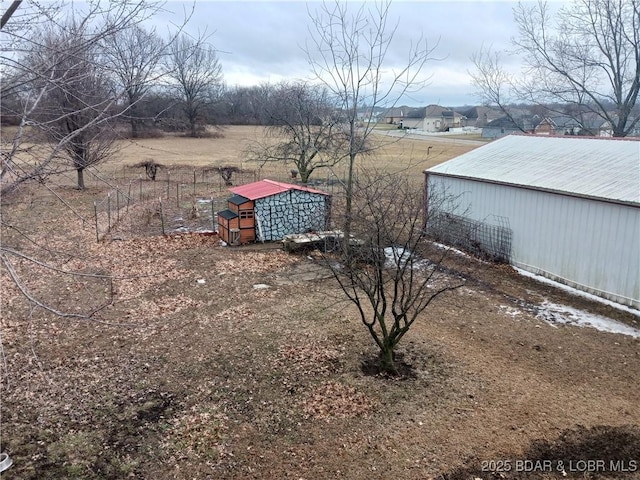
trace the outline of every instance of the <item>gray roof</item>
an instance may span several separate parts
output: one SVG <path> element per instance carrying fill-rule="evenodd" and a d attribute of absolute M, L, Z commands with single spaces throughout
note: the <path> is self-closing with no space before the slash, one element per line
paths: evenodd
<path fill-rule="evenodd" d="M 252 201 L 244 196 L 238 195 L 237 194 L 228 199 L 228 202 L 233 204 L 236 205 L 241 205 L 245 203 Z"/>
<path fill-rule="evenodd" d="M 509 135 L 427 170 L 430 173 L 475 179 L 551 191 L 585 197 L 592 197 L 640 205 L 640 141 L 625 139 L 571 137 L 567 136 L 559 137 L 520 135 Z"/>
<path fill-rule="evenodd" d="M 230 210 L 227 209 L 219 212 L 218 211 L 218 215 L 226 219 L 226 220 L 230 220 L 238 217 L 238 214 Z"/>

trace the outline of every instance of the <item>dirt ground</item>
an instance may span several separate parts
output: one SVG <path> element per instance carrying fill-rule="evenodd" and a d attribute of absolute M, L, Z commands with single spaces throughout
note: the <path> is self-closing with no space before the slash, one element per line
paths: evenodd
<path fill-rule="evenodd" d="M 361 366 L 376 353 L 372 341 L 328 273 L 308 254 L 290 255 L 269 247 L 242 249 L 221 247 L 215 236 L 190 234 L 97 242 L 90 224 L 83 224 L 54 198 L 40 193 L 3 207 L 3 221 L 17 228 L 3 228 L 3 243 L 55 266 L 59 271 L 41 268 L 15 254 L 8 257 L 28 291 L 66 313 L 94 313 L 93 320 L 56 316 L 29 305 L 3 269 L 1 284 L 2 359 L 1 450 L 11 455 L 15 465 L 2 476 L 8 479 L 86 478 L 105 479 L 138 478 L 158 479 L 379 478 L 451 480 L 640 478 L 640 339 L 574 326 L 550 325 L 534 314 L 545 300 L 617 319 L 638 328 L 638 317 L 567 293 L 519 275 L 508 267 L 478 263 L 465 257 L 452 257 L 450 269 L 465 272 L 466 286 L 437 299 L 402 341 L 399 352 L 416 375 L 401 380 L 364 374 Z M 90 215 L 89 200 L 97 191 L 78 192 L 66 189 L 63 198 L 81 215 Z M 91 275 L 70 277 L 69 270 Z"/>

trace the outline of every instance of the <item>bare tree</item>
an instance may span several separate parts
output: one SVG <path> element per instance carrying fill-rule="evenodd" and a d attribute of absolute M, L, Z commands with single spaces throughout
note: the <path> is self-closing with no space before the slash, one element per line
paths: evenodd
<path fill-rule="evenodd" d="M 139 138 L 141 121 L 137 108 L 140 101 L 150 89 L 160 76 L 158 69 L 160 61 L 166 46 L 161 37 L 153 30 L 147 30 L 139 25 L 132 25 L 131 27 L 111 35 L 105 39 L 103 50 L 108 66 L 113 73 L 119 87 L 125 93 L 128 106 L 126 116 L 130 123 L 132 138 Z"/>
<path fill-rule="evenodd" d="M 364 105 L 373 110 L 378 107 L 391 108 L 407 91 L 423 87 L 428 80 L 421 71 L 435 50 L 421 37 L 410 49 L 403 65 L 398 66 L 389 64 L 387 53 L 392 43 L 397 26 L 390 24 L 389 17 L 390 1 L 364 3 L 359 6 L 337 0 L 322 4 L 317 11 L 311 13 L 311 39 L 306 48 L 309 63 L 316 79 L 327 88 L 336 101 L 344 122 L 343 132 L 347 139 L 341 155 L 348 165 L 345 189 L 346 197 L 346 207 L 343 227 L 346 235 L 350 233 L 352 191 L 356 160 L 361 153 L 368 150 L 367 142 L 376 124 L 369 122 L 361 122 L 358 113 Z"/>
<path fill-rule="evenodd" d="M 183 33 L 171 44 L 166 63 L 169 77 L 172 81 L 171 87 L 176 91 L 180 99 L 189 127 L 190 136 L 198 137 L 198 128 L 203 122 L 203 114 L 215 98 L 217 91 L 221 88 L 222 70 L 215 49 L 206 42 L 207 37 L 203 35 L 197 38 L 192 38 Z"/>
<path fill-rule="evenodd" d="M 497 107 L 507 118 L 514 125 L 523 132 L 526 132 L 523 122 L 518 118 L 518 114 L 512 105 L 521 100 L 521 95 L 515 78 L 505 68 L 499 52 L 496 52 L 482 46 L 480 50 L 472 55 L 472 59 L 475 69 L 469 72 L 478 94 L 486 105 Z"/>
<path fill-rule="evenodd" d="M 328 93 L 326 88 L 302 82 L 290 83 L 285 82 L 274 87 L 271 94 L 262 101 L 266 121 L 269 126 L 264 139 L 251 146 L 248 153 L 251 159 L 263 163 L 274 162 L 293 165 L 299 174 L 302 183 L 307 183 L 314 171 L 335 166 L 339 161 L 348 141 L 340 115 Z"/>
<path fill-rule="evenodd" d="M 7 193 L 17 193 L 18 187 L 30 181 L 36 181 L 49 190 L 79 219 L 86 220 L 48 184 L 54 174 L 77 169 L 79 185 L 83 185 L 82 171 L 97 159 L 104 158 L 112 144 L 104 138 L 108 126 L 128 110 L 119 103 L 120 98 L 109 83 L 98 47 L 107 37 L 141 22 L 156 12 L 163 4 L 154 2 L 121 0 L 106 3 L 98 0 L 88 0 L 70 10 L 59 9 L 57 3 L 13 2 L 11 15 L 8 10 L 2 18 L 3 49 L 0 55 L 0 66 L 3 76 L 1 95 L 3 115 L 8 107 L 17 124 L 14 131 L 3 129 L 0 163 L 0 194 L 7 203 Z M 12 221 L 9 210 L 3 208 L 0 212 L 0 225 L 3 233 L 0 245 L 0 261 L 10 280 L 18 289 L 33 310 L 39 308 L 65 318 L 92 318 L 112 300 L 99 300 L 93 307 L 94 299 L 85 298 L 86 311 L 65 312 L 65 293 L 61 293 L 59 301 L 55 306 L 42 300 L 29 283 L 43 271 L 54 276 L 51 285 L 61 285 L 78 278 L 89 279 L 110 283 L 112 277 L 108 273 L 76 272 L 64 268 L 64 264 L 75 255 L 53 250 Z"/>
<path fill-rule="evenodd" d="M 64 28 L 46 34 L 42 50 L 37 50 L 31 54 L 36 57 L 39 73 L 55 81 L 43 97 L 36 114 L 40 130 L 53 145 L 63 144 L 61 151 L 65 153 L 77 173 L 77 188 L 84 189 L 84 170 L 110 158 L 114 152 L 116 136 L 110 124 L 114 116 L 118 97 L 99 63 L 95 59 L 99 54 L 96 43 L 87 47 L 82 40 L 86 35 L 85 26 L 72 19 Z M 44 69 L 48 58 L 53 61 Z M 52 59 L 51 52 L 57 53 Z"/>
<path fill-rule="evenodd" d="M 443 267 L 446 251 L 435 247 L 427 241 L 423 226 L 425 202 L 419 188 L 413 187 L 409 180 L 400 174 L 384 174 L 359 171 L 358 179 L 354 182 L 353 195 L 352 248 L 339 250 L 337 263 L 329 254 L 325 258 L 346 297 L 356 306 L 361 320 L 379 349 L 379 367 L 382 372 L 393 375 L 397 373 L 395 349 L 422 313 L 441 295 L 464 285 L 464 278 L 447 273 Z M 445 199 L 430 198 L 428 203 L 433 206 Z"/>
<path fill-rule="evenodd" d="M 517 86 L 519 100 L 546 105 L 555 104 L 561 106 L 557 111 L 576 116 L 576 120 L 584 123 L 585 117 L 596 115 L 611 125 L 613 136 L 624 137 L 634 131 L 640 120 L 640 114 L 637 103 L 640 86 L 640 2 L 636 0 L 574 0 L 570 6 L 561 8 L 554 18 L 547 2 L 541 1 L 533 5 L 521 3 L 514 9 L 514 18 L 519 30 L 519 36 L 513 41 L 525 63 L 526 69 L 522 78 L 511 81 L 506 77 L 495 56 L 485 51 L 475 56 L 476 72 L 473 78 L 486 101 L 499 105 L 504 104 L 504 98 L 499 95 L 510 86 Z"/>
<path fill-rule="evenodd" d="M 106 38 L 139 23 L 155 13 L 163 5 L 144 1 L 132 2 L 125 0 L 111 2 L 108 6 L 97 0 L 92 0 L 73 10 L 65 20 L 55 5 L 28 3 L 29 9 L 22 13 L 20 5 L 2 29 L 11 48 L 2 52 L 1 63 L 3 71 L 2 106 L 13 105 L 16 109 L 10 113 L 17 119 L 18 126 L 13 136 L 3 135 L 0 172 L 0 193 L 7 194 L 29 180 L 44 182 L 52 175 L 69 169 L 69 158 L 79 174 L 97 158 L 103 158 L 108 149 L 103 146 L 86 147 L 86 141 L 104 139 L 104 126 L 126 113 L 127 108 L 117 108 L 120 98 L 107 86 L 105 68 L 95 50 Z M 57 113 L 52 109 L 57 99 L 68 103 L 60 104 Z M 17 102 L 6 103 L 7 98 L 18 98 Z"/>

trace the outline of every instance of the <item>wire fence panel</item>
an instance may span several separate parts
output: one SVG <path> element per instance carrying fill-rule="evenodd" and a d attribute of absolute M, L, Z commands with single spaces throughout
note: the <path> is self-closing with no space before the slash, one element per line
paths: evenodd
<path fill-rule="evenodd" d="M 429 217 L 427 224 L 427 231 L 430 237 L 438 242 L 458 248 L 484 260 L 501 263 L 510 263 L 511 254 L 512 231 L 509 227 L 508 220 L 502 217 L 494 217 L 498 225 L 474 220 L 469 218 L 448 213 L 438 213 Z"/>
<path fill-rule="evenodd" d="M 230 178 L 224 178 L 218 170 L 211 168 L 177 168 L 159 170 L 155 180 L 148 178 L 137 169 L 130 167 L 124 167 L 116 180 L 110 179 L 111 191 L 105 196 L 94 201 L 94 221 L 97 240 L 118 238 L 122 239 L 189 232 L 209 233 L 217 231 L 217 213 L 227 208 L 227 200 L 231 195 L 229 187 L 250 183 L 261 179 L 261 170 L 247 170 L 235 171 Z M 327 174 L 326 178 L 320 177 L 313 181 L 312 186 L 332 194 L 339 198 L 343 190 L 341 181 L 335 176 Z M 284 175 L 279 178 L 269 175 L 269 179 L 296 184 L 296 180 Z M 99 178 L 104 184 L 105 178 Z"/>

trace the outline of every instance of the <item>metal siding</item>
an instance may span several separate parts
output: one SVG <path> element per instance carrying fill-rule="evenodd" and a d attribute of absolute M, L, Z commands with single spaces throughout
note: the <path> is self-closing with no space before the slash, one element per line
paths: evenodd
<path fill-rule="evenodd" d="M 493 223 L 493 215 L 506 217 L 513 231 L 512 246 L 512 263 L 520 268 L 549 277 L 620 303 L 640 308 L 640 208 L 478 181 L 428 174 L 429 189 L 460 197 L 456 213 L 477 220 Z"/>

